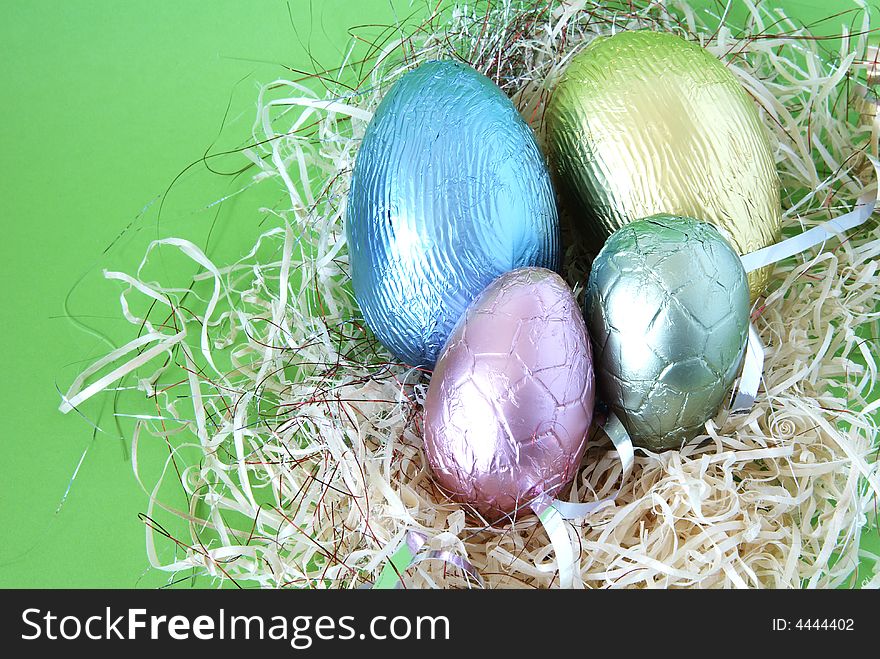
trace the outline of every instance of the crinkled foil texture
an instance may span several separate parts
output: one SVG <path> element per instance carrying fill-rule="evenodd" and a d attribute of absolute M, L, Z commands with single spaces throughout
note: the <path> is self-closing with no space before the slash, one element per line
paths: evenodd
<path fill-rule="evenodd" d="M 491 281 L 503 273 L 526 265 L 558 269 L 559 231 L 555 196 L 546 164 L 533 135 L 508 98 L 494 83 L 465 64 L 435 60 L 405 74 L 386 94 L 367 129 L 357 157 L 348 203 L 346 223 L 353 288 L 365 319 L 379 340 L 400 360 L 410 365 L 432 367 L 440 350 L 467 306 Z"/>
<path fill-rule="evenodd" d="M 731 72 L 716 57 L 698 45 L 667 33 L 633 31 L 596 39 L 570 63 L 553 93 L 545 118 L 551 164 L 559 180 L 560 189 L 576 217 L 583 218 L 582 234 L 595 252 L 614 231 L 629 222 L 659 213 L 689 216 L 715 224 L 742 255 L 778 241 L 781 221 L 780 185 L 767 134 L 754 103 Z M 766 287 L 768 272 L 760 271 L 748 276 L 754 298 Z"/>
<path fill-rule="evenodd" d="M 749 293 L 745 274 L 739 256 L 712 225 L 692 219 L 661 215 L 629 224 L 612 235 L 593 263 L 585 298 L 585 314 L 594 349 L 598 393 L 619 416 L 635 444 L 655 450 L 676 448 L 702 431 L 706 421 L 716 415 L 737 374 L 746 346 L 749 316 Z"/>
<path fill-rule="evenodd" d="M 456 500 L 469 503 L 491 522 L 522 508 L 542 492 L 554 494 L 577 474 L 592 416 L 594 401 L 594 377 L 590 344 L 582 312 L 567 285 L 556 273 L 541 268 L 525 268 L 508 273 L 495 280 L 476 300 L 450 338 L 439 359 L 425 400 L 425 452 L 438 484 Z"/>

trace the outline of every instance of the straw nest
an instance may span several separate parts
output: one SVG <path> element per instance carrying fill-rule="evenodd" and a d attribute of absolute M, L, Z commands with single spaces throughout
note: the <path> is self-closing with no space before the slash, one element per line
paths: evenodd
<path fill-rule="evenodd" d="M 528 514 L 503 527 L 490 528 L 461 505 L 447 501 L 432 481 L 422 452 L 421 406 L 430 375 L 392 362 L 363 324 L 350 287 L 343 225 L 347 190 L 360 138 L 384 92 L 401 74 L 427 59 L 457 57 L 489 76 L 510 96 L 541 139 L 543 106 L 570 58 L 597 36 L 630 29 L 667 30 L 702 44 L 725 62 L 756 101 L 768 129 L 783 187 L 784 226 L 795 232 L 847 211 L 875 178 L 866 154 L 877 148 L 866 12 L 833 53 L 782 13 L 745 5 L 748 23 L 738 30 L 713 12 L 696 12 L 683 2 L 507 2 L 442 7 L 416 23 L 403 23 L 384 32 L 363 57 L 350 56 L 338 70 L 307 79 L 270 81 L 260 93 L 252 143 L 240 152 L 256 172 L 251 184 L 284 192 L 285 203 L 268 211 L 274 223 L 234 262 L 216 263 L 191 241 L 169 238 L 154 241 L 137 270 L 104 272 L 121 284 L 122 313 L 140 334 L 83 372 L 64 398 L 73 407 L 95 394 L 135 386 L 150 396 L 152 413 L 141 416 L 133 433 L 134 467 L 143 442 L 167 442 L 171 450 L 162 478 L 184 489 L 189 507 L 176 507 L 163 498 L 164 484 L 140 480 L 149 496 L 147 550 L 154 567 L 175 574 L 190 570 L 244 586 L 354 588 L 372 582 L 410 529 L 427 535 L 429 548 L 451 552 L 471 562 L 488 588 L 549 587 L 559 584 L 554 552 L 537 518 Z M 872 393 L 877 377 L 875 350 L 880 243 L 874 221 L 839 240 L 775 266 L 769 290 L 752 315 L 768 351 L 758 402 L 747 416 L 713 419 L 702 436 L 676 452 L 637 452 L 635 469 L 614 503 L 570 527 L 583 587 L 819 587 L 880 585 L 878 559 L 859 547 L 861 532 L 874 520 L 880 484 Z M 569 494 L 571 501 L 590 501 L 616 489 L 620 466 L 613 449 L 596 439 Z M 443 563 L 425 562 L 404 574 L 406 587 L 474 587 L 463 572 Z M 200 271 L 191 285 L 147 278 L 146 263 L 171 251 L 194 261 Z M 580 290 L 588 262 L 570 248 L 566 275 Z M 155 520 L 169 514 L 185 521 L 188 534 L 174 535 Z M 857 583 L 853 573 L 860 560 L 876 568 Z M 150 314 L 134 311 L 148 302 Z"/>

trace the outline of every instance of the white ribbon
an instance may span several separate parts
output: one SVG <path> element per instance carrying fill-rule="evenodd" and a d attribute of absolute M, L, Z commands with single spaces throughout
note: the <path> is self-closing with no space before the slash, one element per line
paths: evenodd
<path fill-rule="evenodd" d="M 872 192 L 866 191 L 860 196 L 855 208 L 849 212 L 788 239 L 742 256 L 741 261 L 746 272 L 751 272 L 800 253 L 825 242 L 865 223 L 874 212 L 877 202 L 877 187 Z M 763 373 L 764 357 L 764 346 L 754 325 L 750 323 L 746 353 L 739 385 L 730 406 L 731 415 L 747 413 L 753 406 Z M 880 182 L 880 163 L 873 157 L 868 155 L 868 159 L 872 163 L 877 181 Z"/>
<path fill-rule="evenodd" d="M 565 520 L 581 520 L 600 508 L 615 500 L 628 479 L 634 464 L 634 448 L 628 433 L 620 420 L 614 413 L 610 412 L 603 429 L 617 451 L 622 467 L 619 487 L 609 496 L 596 501 L 584 503 L 575 503 L 552 499 L 545 495 L 540 496 L 531 503 L 532 509 L 538 516 L 547 533 L 556 555 L 561 588 L 572 588 L 576 586 L 575 569 L 576 560 Z"/>
<path fill-rule="evenodd" d="M 440 550 L 422 551 L 428 540 L 424 534 L 410 529 L 406 533 L 400 546 L 386 564 L 378 580 L 373 584 L 365 584 L 359 588 L 366 589 L 398 589 L 405 588 L 403 577 L 406 570 L 419 563 L 429 560 L 438 560 L 459 568 L 480 586 L 484 588 L 484 582 L 474 566 L 467 560 L 450 551 Z"/>
<path fill-rule="evenodd" d="M 876 187 L 873 192 L 864 192 L 860 197 L 854 210 L 806 231 L 798 235 L 745 255 L 741 257 L 743 266 L 746 272 L 751 272 L 807 250 L 866 222 L 874 211 L 877 200 L 877 192 Z M 880 163 L 870 155 L 868 157 L 874 167 L 876 177 L 880 181 Z"/>
<path fill-rule="evenodd" d="M 735 396 L 730 406 L 730 414 L 744 414 L 751 410 L 754 404 L 759 386 L 762 378 L 765 354 L 764 346 L 753 323 L 749 323 L 749 327 L 747 345 L 740 379 Z"/>

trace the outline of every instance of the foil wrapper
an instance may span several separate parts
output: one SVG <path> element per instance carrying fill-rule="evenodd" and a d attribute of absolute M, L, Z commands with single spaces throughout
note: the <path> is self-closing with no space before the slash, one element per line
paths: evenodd
<path fill-rule="evenodd" d="M 737 375 L 745 350 L 748 333 L 750 304 L 746 275 L 738 254 L 712 225 L 689 218 L 661 215 L 628 224 L 614 233 L 594 260 L 585 296 L 585 317 L 594 348 L 596 376 L 599 395 L 618 416 L 635 444 L 654 450 L 676 448 L 702 431 L 706 421 L 715 415 Z"/>
<path fill-rule="evenodd" d="M 541 268 L 525 268 L 508 273 L 495 280 L 475 301 L 450 338 L 437 363 L 425 402 L 424 439 L 427 458 L 439 486 L 456 500 L 470 504 L 491 523 L 526 508 L 540 495 L 552 496 L 576 475 L 592 418 L 594 402 L 594 378 L 590 345 L 581 311 L 566 283 L 555 273 Z"/>
<path fill-rule="evenodd" d="M 493 82 L 464 63 L 433 60 L 407 73 L 386 94 L 367 128 L 357 156 L 347 208 L 346 225 L 353 288 L 365 320 L 380 341 L 398 359 L 410 365 L 431 368 L 453 328 L 471 301 L 497 276 L 523 266 L 559 267 L 559 231 L 556 201 L 547 166 L 532 133 L 511 102 Z"/>
<path fill-rule="evenodd" d="M 615 230 L 629 222 L 659 213 L 689 216 L 713 223 L 742 255 L 778 241 L 781 221 L 780 184 L 766 129 L 761 122 L 756 105 L 732 73 L 716 57 L 698 45 L 667 33 L 632 31 L 596 39 L 571 61 L 554 91 L 545 116 L 550 161 L 563 196 L 589 248 L 595 253 Z M 748 275 L 754 298 L 766 287 L 768 272 L 764 270 Z"/>

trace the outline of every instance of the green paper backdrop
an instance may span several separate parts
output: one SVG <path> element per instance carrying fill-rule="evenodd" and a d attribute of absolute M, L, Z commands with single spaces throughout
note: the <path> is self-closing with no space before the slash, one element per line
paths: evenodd
<path fill-rule="evenodd" d="M 282 67 L 309 69 L 337 64 L 348 41 L 348 27 L 369 23 L 384 23 L 425 7 L 425 2 L 310 0 L 157 0 L 147 3 L 124 3 L 113 0 L 27 0 L 0 3 L 0 218 L 2 222 L 3 372 L 0 376 L 0 400 L 3 404 L 3 459 L 0 492 L 0 587 L 154 587 L 167 583 L 167 574 L 148 569 L 141 514 L 147 499 L 135 481 L 125 443 L 108 435 L 95 435 L 84 418 L 58 413 L 59 393 L 82 366 L 105 348 L 97 338 L 74 328 L 64 316 L 65 295 L 84 274 L 91 284 L 77 288 L 69 303 L 72 313 L 95 316 L 81 319 L 111 334 L 127 329 L 118 319 L 118 286 L 99 281 L 104 250 L 174 178 L 214 142 L 225 116 L 242 138 L 254 115 L 256 84 L 290 72 Z M 854 6 L 851 0 L 785 2 L 788 12 L 809 21 Z M 220 214 L 224 242 L 233 243 L 239 229 L 249 245 L 257 224 L 239 227 L 222 223 L 235 206 Z M 195 177 L 187 189 L 207 203 L 219 190 Z M 868 547 L 880 552 L 880 537 L 875 530 L 866 534 Z M 180 219 L 197 225 L 207 214 Z M 65 494 L 85 450 L 85 457 L 65 499 Z M 151 458 L 161 465 L 161 451 Z"/>

